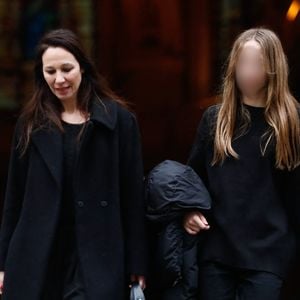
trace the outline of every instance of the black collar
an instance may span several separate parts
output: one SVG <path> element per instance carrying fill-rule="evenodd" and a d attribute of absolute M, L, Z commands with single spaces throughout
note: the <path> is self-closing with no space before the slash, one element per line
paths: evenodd
<path fill-rule="evenodd" d="M 90 119 L 92 122 L 96 122 L 100 123 L 104 125 L 111 130 L 115 128 L 117 121 L 117 104 L 114 100 L 106 99 L 101 100 L 95 99 L 97 100 L 93 100 L 90 111 L 91 115 L 90 114 Z"/>

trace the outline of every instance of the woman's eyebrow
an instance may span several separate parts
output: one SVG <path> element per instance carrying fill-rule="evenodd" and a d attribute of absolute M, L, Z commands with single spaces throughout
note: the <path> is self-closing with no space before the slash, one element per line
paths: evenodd
<path fill-rule="evenodd" d="M 71 63 L 66 63 L 62 64 L 62 67 L 71 67 L 75 66 Z"/>
<path fill-rule="evenodd" d="M 59 67 L 73 67 L 75 66 L 71 63 L 64 63 Z M 56 67 L 49 65 L 48 65 L 43 68 L 45 69 L 53 69 Z"/>
<path fill-rule="evenodd" d="M 45 66 L 44 69 L 48 70 L 53 69 L 55 68 L 51 66 Z"/>

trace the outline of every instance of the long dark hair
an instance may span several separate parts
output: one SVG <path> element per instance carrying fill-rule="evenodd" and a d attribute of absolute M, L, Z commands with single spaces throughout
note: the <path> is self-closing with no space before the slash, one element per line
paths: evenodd
<path fill-rule="evenodd" d="M 30 137 L 33 130 L 50 125 L 58 127 L 63 132 L 61 117 L 63 107 L 59 99 L 53 94 L 43 76 L 43 68 L 42 57 L 45 51 L 50 47 L 59 47 L 63 48 L 72 54 L 76 59 L 84 72 L 82 74 L 82 80 L 78 92 L 78 98 L 77 102 L 78 108 L 84 115 L 88 115 L 92 101 L 101 101 L 101 98 L 108 98 L 112 101 L 116 101 L 123 106 L 127 106 L 125 102 L 114 93 L 110 88 L 105 78 L 97 72 L 97 69 L 85 52 L 81 43 L 76 34 L 67 29 L 58 29 L 49 32 L 41 38 L 36 50 L 35 64 L 34 69 L 35 89 L 33 95 L 23 108 L 21 115 L 22 127 L 22 131 L 19 143 L 22 153 L 25 153 L 30 141 Z"/>

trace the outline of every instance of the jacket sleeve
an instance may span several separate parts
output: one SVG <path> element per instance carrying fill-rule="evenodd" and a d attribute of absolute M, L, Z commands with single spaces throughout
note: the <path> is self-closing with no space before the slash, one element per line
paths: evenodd
<path fill-rule="evenodd" d="M 18 122 L 15 131 L 12 144 L 11 151 L 8 174 L 5 197 L 0 235 L 0 270 L 3 271 L 5 270 L 5 263 L 10 241 L 11 239 L 18 221 L 22 205 L 22 201 L 24 193 L 25 185 L 25 179 L 27 160 L 27 154 L 21 156 L 20 152 L 17 146 L 18 145 L 19 135 L 20 122 Z"/>
<path fill-rule="evenodd" d="M 126 112 L 126 116 L 120 124 L 120 177 L 122 210 L 125 239 L 126 263 L 127 273 L 134 275 L 145 275 L 146 271 L 146 260 L 147 254 L 146 239 L 145 204 L 143 188 L 143 167 L 140 140 L 140 135 L 139 130 L 135 116 L 133 114 Z"/>

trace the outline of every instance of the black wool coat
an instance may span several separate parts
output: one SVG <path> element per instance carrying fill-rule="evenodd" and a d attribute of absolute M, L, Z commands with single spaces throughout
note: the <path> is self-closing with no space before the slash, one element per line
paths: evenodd
<path fill-rule="evenodd" d="M 143 173 L 139 129 L 134 115 L 112 100 L 105 100 L 105 109 L 100 103 L 94 102 L 91 109 L 91 116 L 83 136 L 75 171 L 74 187 L 75 225 L 78 255 L 83 274 L 88 300 L 109 299 L 123 299 L 128 274 L 144 275 L 146 266 L 145 225 L 145 207 L 143 197 Z M 19 137 L 18 123 L 13 142 L 4 208 L 0 239 L 0 270 L 5 271 L 4 288 L 4 300 L 40 300 L 52 246 L 59 219 L 62 199 L 63 159 L 63 134 L 57 129 L 40 129 L 33 132 L 30 145 L 25 155 L 21 157 L 17 145 Z"/>

